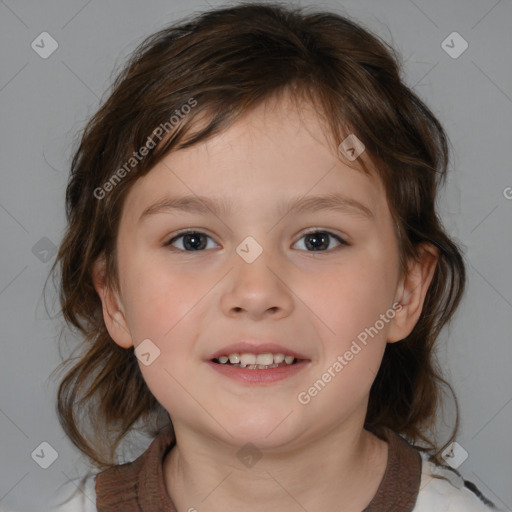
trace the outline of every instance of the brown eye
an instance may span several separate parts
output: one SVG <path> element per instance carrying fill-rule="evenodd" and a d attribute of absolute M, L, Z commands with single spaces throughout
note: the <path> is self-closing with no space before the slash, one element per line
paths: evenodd
<path fill-rule="evenodd" d="M 173 245 L 172 250 L 188 252 L 196 252 L 201 251 L 205 249 L 207 245 L 207 239 L 212 237 L 210 237 L 204 233 L 197 231 L 186 231 L 188 232 L 183 232 L 177 236 L 174 237 L 164 244 L 165 246 L 169 246 Z M 182 248 L 176 247 L 173 244 L 179 240 Z"/>
<path fill-rule="evenodd" d="M 343 245 L 348 246 L 349 244 L 347 242 L 337 235 L 328 231 L 317 230 L 307 233 L 302 236 L 301 240 L 305 238 L 305 246 L 307 251 L 311 252 L 315 251 L 324 252 L 329 249 L 332 249 L 331 244 L 331 239 L 333 238 L 337 241 L 339 245 Z"/>

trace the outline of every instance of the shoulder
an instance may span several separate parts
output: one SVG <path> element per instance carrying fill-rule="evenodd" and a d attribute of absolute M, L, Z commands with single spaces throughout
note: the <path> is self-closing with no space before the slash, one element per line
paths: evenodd
<path fill-rule="evenodd" d="M 96 474 L 87 474 L 86 476 L 69 481 L 56 491 L 54 499 L 52 501 L 52 508 L 49 509 L 49 512 L 97 512 L 96 503 L 95 480 Z"/>
<path fill-rule="evenodd" d="M 428 461 L 422 453 L 422 470 L 419 494 L 413 512 L 493 512 L 499 512 L 492 502 L 485 497 L 474 484 L 465 480 L 459 473 L 448 466 L 438 466 Z"/>

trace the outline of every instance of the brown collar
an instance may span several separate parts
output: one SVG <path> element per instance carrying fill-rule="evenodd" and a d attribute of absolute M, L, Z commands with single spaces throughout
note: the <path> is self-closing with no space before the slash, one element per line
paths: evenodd
<path fill-rule="evenodd" d="M 163 462 L 166 455 L 176 443 L 172 428 L 166 428 L 156 437 L 145 452 L 133 462 L 110 468 L 96 475 L 96 504 L 98 512 L 177 512 L 166 490 L 163 474 Z M 421 458 L 419 452 L 408 444 L 405 440 L 390 430 L 385 430 L 385 440 L 389 443 L 387 467 L 383 478 L 373 499 L 363 512 L 384 512 L 390 510 L 394 512 L 409 512 L 413 510 L 419 490 L 421 475 Z"/>
<path fill-rule="evenodd" d="M 422 462 L 419 452 L 415 449 L 405 440 L 390 429 L 385 429 L 385 439 L 388 443 L 388 460 L 384 476 L 372 500 L 363 512 L 384 512 L 388 511 L 399 512 L 409 512 L 413 510 L 419 491 L 421 478 Z"/>

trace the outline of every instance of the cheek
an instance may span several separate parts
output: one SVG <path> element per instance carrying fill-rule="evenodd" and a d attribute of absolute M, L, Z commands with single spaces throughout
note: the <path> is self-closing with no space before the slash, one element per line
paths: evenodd
<path fill-rule="evenodd" d="M 126 311 L 135 345 L 140 339 L 149 338 L 154 338 L 161 341 L 170 337 L 179 324 L 191 311 L 208 289 L 206 282 L 203 291 L 195 278 L 193 283 L 189 275 L 178 272 L 160 262 L 145 263 L 134 260 L 131 264 L 132 271 L 128 275 L 126 281 L 126 293 L 128 297 Z"/>
<path fill-rule="evenodd" d="M 302 394 L 297 397 L 299 403 L 307 406 L 315 414 L 325 414 L 327 409 L 333 421 L 340 415 L 348 415 L 355 410 L 366 400 L 373 382 L 378 372 L 386 345 L 387 334 L 394 314 L 392 307 L 393 297 L 390 280 L 383 272 L 383 268 L 374 261 L 361 258 L 340 269 L 325 280 L 326 285 L 321 293 L 317 290 L 312 301 L 313 309 L 322 320 L 318 325 L 323 334 L 321 338 L 323 346 L 322 355 L 309 381 L 304 383 Z"/>
<path fill-rule="evenodd" d="M 376 251 L 358 254 L 323 278 L 324 286 L 315 289 L 315 295 L 311 300 L 312 308 L 322 320 L 319 324 L 323 337 L 323 354 L 314 379 L 309 385 L 313 394 L 322 390 L 322 396 L 317 405 L 340 401 L 350 408 L 351 404 L 355 404 L 367 395 L 380 366 L 386 345 L 387 335 L 395 312 L 392 308 L 397 276 L 393 260 L 386 260 Z"/>
<path fill-rule="evenodd" d="M 158 356 L 149 366 L 139 363 L 145 381 L 156 398 L 160 401 L 166 396 L 181 396 L 183 390 L 177 383 L 183 381 L 184 361 L 191 359 L 192 342 L 198 338 L 200 326 L 193 318 L 201 306 L 197 303 L 206 295 L 211 286 L 206 279 L 201 279 L 173 269 L 164 261 L 144 261 L 143 257 L 126 259 L 126 268 L 131 270 L 125 274 L 125 290 L 127 298 L 126 314 L 134 345 L 138 346 L 143 340 L 149 339 L 158 348 L 154 349 Z"/>
<path fill-rule="evenodd" d="M 335 337 L 346 340 L 355 336 L 366 328 L 373 326 L 379 319 L 381 314 L 385 314 L 392 305 L 396 286 L 396 276 L 392 269 L 386 267 L 381 258 L 374 257 L 369 256 L 353 257 L 351 261 L 324 275 L 322 287 L 316 280 L 316 288 L 313 281 L 309 286 L 313 295 L 310 299 L 312 308 L 324 322 L 329 329 L 325 333 L 330 333 L 330 337 Z M 380 329 L 386 330 L 389 324 L 385 322 L 385 329 L 379 323 Z"/>
<path fill-rule="evenodd" d="M 145 365 L 139 361 L 139 366 L 144 379 L 153 396 L 168 410 L 179 411 L 193 409 L 194 404 L 187 403 L 188 396 L 183 390 L 183 386 L 190 378 L 190 370 L 184 362 L 190 361 L 193 342 L 198 336 L 198 324 L 193 321 L 194 311 L 200 298 L 207 293 L 208 287 L 203 290 L 198 289 L 197 282 L 192 283 L 189 276 L 174 271 L 162 265 L 152 264 L 144 271 L 139 271 L 132 274 L 130 287 L 132 295 L 127 313 L 130 323 L 130 330 L 136 347 L 142 340 L 149 339 L 155 344 L 158 355 L 151 364 Z M 144 268 L 135 264 L 133 268 Z"/>

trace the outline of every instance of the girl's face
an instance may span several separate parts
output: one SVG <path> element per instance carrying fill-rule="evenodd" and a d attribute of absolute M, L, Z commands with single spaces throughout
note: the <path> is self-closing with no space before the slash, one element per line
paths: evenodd
<path fill-rule="evenodd" d="M 370 387 L 377 373 L 387 341 L 395 341 L 406 336 L 416 321 L 406 318 L 407 308 L 397 305 L 408 293 L 399 271 L 398 242 L 381 180 L 349 167 L 329 147 L 320 121 L 311 106 L 305 105 L 300 115 L 286 102 L 274 109 L 262 106 L 210 141 L 170 154 L 133 185 L 125 200 L 118 237 L 119 292 L 103 298 L 105 319 L 113 339 L 122 347 L 139 346 L 140 369 L 152 393 L 171 415 L 178 436 L 181 427 L 240 447 L 249 441 L 260 447 L 292 447 L 354 422 L 363 425 Z M 212 356 L 237 352 L 300 354 L 301 365 L 285 366 L 285 370 L 230 368 L 230 373 L 211 360 Z M 334 202 L 311 198 L 340 196 Z M 196 235 L 180 236 L 182 230 L 192 230 Z M 229 347 L 245 341 L 249 347 Z M 270 343 L 280 347 L 262 347 Z"/>

